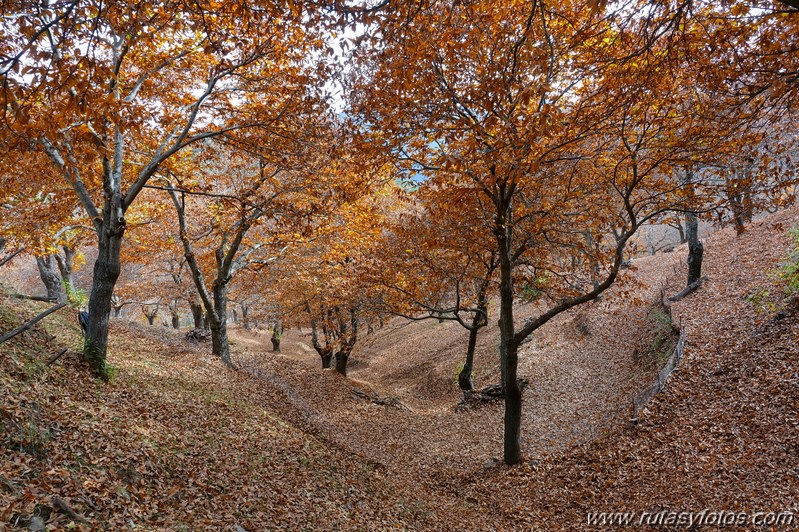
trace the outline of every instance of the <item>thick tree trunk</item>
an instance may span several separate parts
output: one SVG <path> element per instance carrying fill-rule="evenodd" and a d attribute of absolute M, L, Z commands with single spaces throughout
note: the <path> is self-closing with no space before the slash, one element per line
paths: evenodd
<path fill-rule="evenodd" d="M 691 285 L 699 279 L 702 275 L 703 245 L 698 236 L 698 224 L 696 214 L 689 211 L 686 215 L 686 234 L 689 246 L 689 253 L 687 261 L 688 267 L 688 272 L 687 285 Z"/>
<path fill-rule="evenodd" d="M 515 465 L 521 462 L 521 421 L 522 399 L 521 388 L 517 377 L 518 357 L 517 348 L 511 335 L 508 341 L 502 339 L 500 349 L 502 361 L 503 385 L 505 396 L 504 427 L 503 447 L 504 451 L 504 460 L 507 465 Z M 502 322 L 501 329 L 507 329 Z"/>
<path fill-rule="evenodd" d="M 47 255 L 35 258 L 40 277 L 46 289 L 47 297 L 52 298 L 60 302 L 66 302 L 66 296 L 62 285 L 61 280 L 56 272 L 55 262 L 52 255 Z"/>
<path fill-rule="evenodd" d="M 332 350 L 326 350 L 320 353 L 319 353 L 322 363 L 322 368 L 327 369 L 331 368 L 332 364 L 333 355 Z"/>
<path fill-rule="evenodd" d="M 701 278 L 702 274 L 703 245 L 699 238 L 698 227 L 698 221 L 696 213 L 688 210 L 685 214 L 685 234 L 689 249 L 689 253 L 687 261 L 688 269 L 687 286 L 691 286 Z M 688 185 L 688 191 L 691 198 L 694 199 L 693 178 L 693 171 L 689 166 L 686 170 L 684 183 Z"/>
<path fill-rule="evenodd" d="M 515 345 L 505 346 L 506 352 L 505 356 L 507 367 L 506 371 L 507 379 L 504 386 L 505 394 L 504 433 L 504 460 L 507 465 L 515 465 L 521 462 L 521 428 L 522 396 L 521 387 L 516 374 L 517 364 L 517 349 Z"/>
<path fill-rule="evenodd" d="M 232 361 L 226 323 L 227 319 L 227 287 L 226 283 L 217 281 L 213 285 L 213 295 L 214 313 L 209 313 L 212 342 L 212 353 L 222 359 L 223 363 L 229 367 L 234 367 Z"/>
<path fill-rule="evenodd" d="M 273 352 L 277 353 L 281 353 L 280 346 L 281 339 L 273 337 L 271 337 L 271 341 L 273 349 Z"/>
<path fill-rule="evenodd" d="M 89 319 L 84 345 L 84 355 L 86 359 L 96 376 L 103 380 L 108 380 L 106 361 L 108 343 L 108 328 L 112 305 L 112 300 L 115 284 L 118 279 L 121 269 L 120 255 L 122 239 L 125 227 L 125 223 L 123 218 L 112 220 L 110 204 L 103 211 L 103 221 L 98 224 L 98 255 L 94 266 L 92 287 L 88 305 Z"/>
<path fill-rule="evenodd" d="M 350 353 L 347 349 L 343 351 L 340 351 L 335 354 L 335 371 L 342 375 L 346 377 L 347 373 L 347 366 L 348 360 Z"/>

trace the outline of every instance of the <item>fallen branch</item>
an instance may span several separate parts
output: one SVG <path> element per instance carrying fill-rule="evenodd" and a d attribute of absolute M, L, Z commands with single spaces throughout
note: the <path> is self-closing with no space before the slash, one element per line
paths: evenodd
<path fill-rule="evenodd" d="M 57 302 L 57 298 L 52 297 L 40 296 L 36 296 L 21 294 L 13 293 L 11 294 L 6 294 L 10 297 L 18 299 L 24 299 L 36 301 L 49 302 L 53 302 L 53 303 Z"/>
<path fill-rule="evenodd" d="M 25 248 L 21 248 L 0 259 L 0 267 L 1 267 L 12 260 L 14 258 L 25 250 Z"/>
<path fill-rule="evenodd" d="M 0 344 L 4 343 L 4 342 L 29 329 L 38 322 L 52 313 L 57 311 L 68 305 L 65 301 L 41 313 L 26 323 L 0 337 Z"/>
<path fill-rule="evenodd" d="M 674 302 L 679 301 L 699 288 L 708 278 L 707 276 L 703 276 L 689 285 L 679 293 L 671 297 L 669 297 L 669 301 Z"/>
<path fill-rule="evenodd" d="M 394 397 L 382 398 L 376 395 L 369 394 L 357 388 L 353 388 L 350 393 L 354 398 L 367 400 L 374 404 L 393 407 L 404 410 L 410 410 L 399 399 Z"/>
<path fill-rule="evenodd" d="M 64 348 L 59 352 L 58 352 L 49 358 L 47 362 L 46 361 L 47 366 L 49 366 L 59 359 L 62 356 L 68 351 L 68 348 Z"/>
<path fill-rule="evenodd" d="M 186 333 L 185 338 L 188 340 L 194 341 L 196 343 L 204 342 L 210 340 L 211 336 L 211 332 L 207 330 L 203 329 L 194 329 Z"/>

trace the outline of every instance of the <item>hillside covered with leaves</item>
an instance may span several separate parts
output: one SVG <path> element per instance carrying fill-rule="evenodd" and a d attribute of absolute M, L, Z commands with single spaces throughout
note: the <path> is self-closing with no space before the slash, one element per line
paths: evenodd
<path fill-rule="evenodd" d="M 107 384 L 90 377 L 74 350 L 47 366 L 48 356 L 76 343 L 79 335 L 72 312 L 63 311 L 2 346 L 2 526 L 98 529 L 302 529 L 453 529 L 572 529 L 584 527 L 588 511 L 698 511 L 706 507 L 742 511 L 797 511 L 797 367 L 799 331 L 795 306 L 777 316 L 759 313 L 747 296 L 775 281 L 768 274 L 785 256 L 787 229 L 799 221 L 795 209 L 757 222 L 740 238 L 727 229 L 708 241 L 707 285 L 671 308 L 686 335 L 686 355 L 665 389 L 633 425 L 621 415 L 577 440 L 555 431 L 556 442 L 542 446 L 538 425 L 563 425 L 563 411 L 536 411 L 536 402 L 565 399 L 534 368 L 565 347 L 564 337 L 582 338 L 585 366 L 610 367 L 601 332 L 579 337 L 568 318 L 542 332 L 525 363 L 531 383 L 525 395 L 525 409 L 537 413 L 526 422 L 526 461 L 512 469 L 498 464 L 497 403 L 466 410 L 456 408 L 457 393 L 435 401 L 417 393 L 403 393 L 401 383 L 416 380 L 421 388 L 446 377 L 427 367 L 399 382 L 381 374 L 390 371 L 379 348 L 395 333 L 389 325 L 353 356 L 364 361 L 352 380 L 318 368 L 292 354 L 278 355 L 257 347 L 265 338 L 243 332 L 233 340 L 239 371 L 228 370 L 202 346 L 166 329 L 114 322 L 111 363 L 115 377 Z M 613 330 L 619 321 L 606 307 L 650 308 L 625 292 L 593 305 L 584 318 L 594 331 Z M 678 266 L 684 250 L 638 261 L 630 275 L 642 280 Z M 36 304 L 3 299 L 2 329 L 9 328 L 37 310 Z M 600 376 L 577 385 L 564 374 L 559 377 L 585 397 L 604 388 Z M 401 336 L 401 345 L 424 339 L 426 323 L 409 325 Z M 586 407 L 574 416 L 588 424 L 599 409 Z M 391 367 L 417 364 L 420 359 L 391 361 Z M 623 357 L 633 358 L 634 345 L 627 345 Z M 448 363 L 456 363 L 461 353 L 453 353 Z M 633 387 L 646 383 L 643 375 Z"/>

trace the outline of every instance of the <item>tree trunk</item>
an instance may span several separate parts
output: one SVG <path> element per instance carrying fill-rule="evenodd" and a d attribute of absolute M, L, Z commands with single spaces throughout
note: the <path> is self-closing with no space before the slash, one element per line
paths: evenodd
<path fill-rule="evenodd" d="M 728 202 L 731 208 L 734 225 L 737 235 L 744 233 L 746 229 L 746 213 L 742 198 L 745 193 L 743 179 L 741 179 L 742 169 L 740 174 L 738 169 L 734 169 L 732 177 L 726 179 L 726 191 Z"/>
<path fill-rule="evenodd" d="M 513 309 L 512 248 L 512 226 L 509 222 L 513 219 L 510 203 L 505 203 L 505 198 L 501 198 L 497 211 L 495 233 L 497 241 L 500 264 L 500 352 L 503 386 L 505 393 L 504 431 L 503 444 L 505 465 L 517 465 L 521 460 L 521 391 L 517 377 L 518 357 L 517 351 L 518 347 L 515 342 L 515 331 Z"/>
<path fill-rule="evenodd" d="M 66 302 L 66 296 L 61 281 L 56 271 L 52 254 L 39 257 L 35 258 L 40 277 L 46 289 L 47 297 L 55 299 L 59 302 Z"/>
<path fill-rule="evenodd" d="M 342 375 L 346 377 L 347 373 L 347 366 L 348 360 L 350 353 L 347 349 L 336 353 L 335 356 L 336 363 L 335 364 L 335 371 Z"/>
<path fill-rule="evenodd" d="M 213 286 L 213 295 L 214 313 L 208 313 L 212 339 L 212 353 L 220 357 L 225 365 L 229 367 L 234 367 L 232 362 L 226 324 L 227 318 L 227 286 L 225 282 L 216 280 Z"/>
<path fill-rule="evenodd" d="M 241 317 L 242 327 L 246 330 L 251 330 L 251 325 L 249 319 L 249 306 L 246 304 L 241 304 Z"/>
<path fill-rule="evenodd" d="M 203 329 L 203 320 L 204 316 L 202 304 L 196 301 L 190 301 L 190 309 L 193 317 L 194 329 Z"/>
<path fill-rule="evenodd" d="M 84 355 L 95 375 L 105 381 L 109 380 L 106 364 L 106 359 L 108 344 L 108 328 L 112 305 L 112 300 L 115 284 L 120 274 L 121 268 L 120 256 L 122 240 L 125 228 L 125 221 L 121 216 L 117 218 L 112 217 L 110 202 L 106 202 L 102 221 L 96 223 L 98 234 L 98 255 L 94 266 L 92 287 L 88 305 L 89 319 L 84 345 Z"/>
<path fill-rule="evenodd" d="M 272 329 L 272 333 L 271 340 L 273 347 L 273 352 L 280 353 L 280 343 L 284 330 L 283 324 L 280 319 L 276 319 L 273 325 Z"/>
<path fill-rule="evenodd" d="M 458 381 L 460 389 L 464 391 L 472 391 L 474 388 L 472 377 L 473 361 L 478 332 L 478 328 L 473 326 L 469 332 L 469 338 L 467 348 L 466 359 L 463 367 L 458 376 Z"/>
<path fill-rule="evenodd" d="M 64 290 L 67 295 L 74 294 L 74 290 L 73 274 L 75 250 L 66 245 L 62 247 L 64 253 L 63 257 L 59 254 L 55 254 L 54 257 L 57 263 L 60 273 Z"/>
<path fill-rule="evenodd" d="M 175 297 L 168 306 L 170 312 L 171 324 L 172 328 L 176 330 L 180 328 L 179 300 L 179 299 Z"/>
<path fill-rule="evenodd" d="M 517 363 L 517 349 L 515 345 L 505 345 L 506 373 L 506 381 L 504 387 L 505 392 L 504 435 L 503 441 L 504 447 L 504 460 L 507 465 L 515 465 L 521 462 L 521 428 L 522 396 L 520 384 L 516 375 Z"/>
<path fill-rule="evenodd" d="M 326 350 L 320 353 L 319 353 L 321 358 L 322 364 L 322 369 L 327 369 L 331 368 L 332 364 L 333 355 L 332 350 Z"/>
<path fill-rule="evenodd" d="M 702 275 L 703 245 L 698 236 L 698 224 L 696 214 L 689 211 L 686 215 L 686 233 L 689 246 L 689 253 L 687 261 L 688 267 L 688 272 L 687 285 L 690 285 L 697 281 Z"/>
<path fill-rule="evenodd" d="M 698 220 L 695 212 L 688 210 L 685 214 L 685 235 L 688 242 L 689 252 L 687 263 L 688 267 L 687 286 L 692 285 L 701 278 L 703 253 L 703 245 L 699 238 L 698 229 Z M 688 185 L 689 198 L 694 198 L 693 177 L 693 171 L 689 166 L 686 170 L 684 183 Z"/>
<path fill-rule="evenodd" d="M 152 326 L 157 315 L 159 310 L 159 305 L 157 304 L 148 306 L 146 304 L 141 306 L 141 311 L 145 316 L 150 326 Z"/>

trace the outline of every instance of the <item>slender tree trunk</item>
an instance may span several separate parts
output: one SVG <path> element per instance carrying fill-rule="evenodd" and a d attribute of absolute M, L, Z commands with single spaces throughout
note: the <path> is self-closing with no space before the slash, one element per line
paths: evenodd
<path fill-rule="evenodd" d="M 488 310 L 487 293 L 489 285 L 497 266 L 496 255 L 492 252 L 490 261 L 487 265 L 487 269 L 481 281 L 476 285 L 477 291 L 476 311 L 473 317 L 472 322 L 469 328 L 470 335 L 468 340 L 466 357 L 464 365 L 458 377 L 459 386 L 464 392 L 473 390 L 474 386 L 472 377 L 473 369 L 474 355 L 476 347 L 477 336 L 481 328 L 488 325 Z"/>
<path fill-rule="evenodd" d="M 47 297 L 55 299 L 59 302 L 66 302 L 66 296 L 60 279 L 56 271 L 52 254 L 35 258 L 40 277 L 46 289 Z"/>
<path fill-rule="evenodd" d="M 498 247 L 500 266 L 500 355 L 505 397 L 504 428 L 503 446 L 504 450 L 504 462 L 508 465 L 517 465 L 521 460 L 521 411 L 522 407 L 521 392 L 517 376 L 518 359 L 517 346 L 515 342 L 515 333 L 513 307 L 512 246 L 512 212 L 509 200 L 503 197 L 498 199 L 495 231 Z"/>
<path fill-rule="evenodd" d="M 272 331 L 271 342 L 273 346 L 273 352 L 280 353 L 280 344 L 284 329 L 284 328 L 280 319 L 278 319 L 274 322 Z"/>
<path fill-rule="evenodd" d="M 465 362 L 463 367 L 458 376 L 458 381 L 460 389 L 464 391 L 472 391 L 474 387 L 472 376 L 473 366 L 473 360 L 478 332 L 478 328 L 473 326 L 469 331 L 469 338 L 468 342 Z"/>
<path fill-rule="evenodd" d="M 487 307 L 486 294 L 492 269 L 479 287 L 476 307 L 477 311 L 474 316 L 469 331 L 469 337 L 465 362 L 463 367 L 458 377 L 459 388 L 464 391 L 471 391 L 474 387 L 472 376 L 474 355 L 476 347 L 476 343 L 479 330 L 487 324 Z"/>
<path fill-rule="evenodd" d="M 726 183 L 726 191 L 728 202 L 732 212 L 734 225 L 737 235 L 743 234 L 746 229 L 746 214 L 742 199 L 744 186 L 738 170 L 734 169 L 732 178 L 727 178 Z"/>
<path fill-rule="evenodd" d="M 67 294 L 74 294 L 74 289 L 73 274 L 75 250 L 66 244 L 62 248 L 64 255 L 56 254 L 54 256 L 58 266 L 62 280 L 63 288 Z"/>
<path fill-rule="evenodd" d="M 193 317 L 194 329 L 203 329 L 203 320 L 204 316 L 202 304 L 196 301 L 189 301 L 190 309 Z"/>
<path fill-rule="evenodd" d="M 180 322 L 179 315 L 175 313 L 174 312 L 171 316 L 171 322 L 172 328 L 176 330 L 180 328 Z"/>
<path fill-rule="evenodd" d="M 249 319 L 249 308 L 248 304 L 241 304 L 241 315 L 242 327 L 246 330 L 251 330 L 251 325 Z"/>

